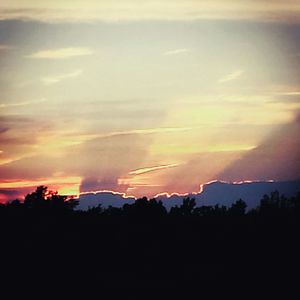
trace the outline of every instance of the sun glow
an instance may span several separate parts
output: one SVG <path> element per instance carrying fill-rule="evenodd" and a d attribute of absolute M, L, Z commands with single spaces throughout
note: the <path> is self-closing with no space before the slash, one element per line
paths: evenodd
<path fill-rule="evenodd" d="M 18 188 L 35 187 L 43 185 L 49 186 L 52 190 L 57 190 L 60 194 L 69 195 L 78 195 L 79 193 L 79 188 L 81 180 L 81 178 L 79 177 L 54 177 L 50 178 L 44 178 L 37 180 L 30 180 L 32 181 L 27 180 L 11 181 L 8 180 L 0 182 L 0 188 L 3 189 L 11 189 Z"/>

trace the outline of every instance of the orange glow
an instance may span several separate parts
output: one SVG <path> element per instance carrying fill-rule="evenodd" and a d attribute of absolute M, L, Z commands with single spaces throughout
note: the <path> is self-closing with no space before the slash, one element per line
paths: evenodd
<path fill-rule="evenodd" d="M 79 185 L 82 178 L 78 177 L 55 177 L 53 178 L 46 178 L 37 180 L 33 180 L 31 181 L 27 180 L 9 181 L 10 180 L 0 182 L 0 188 L 21 188 L 34 186 L 47 185 L 55 186 L 56 185 Z"/>
<path fill-rule="evenodd" d="M 24 180 L 14 181 L 2 181 L 0 184 L 0 189 L 8 192 L 14 190 L 20 190 L 20 193 L 16 194 L 16 198 L 22 198 L 28 193 L 35 190 L 36 187 L 43 185 L 48 187 L 50 191 L 57 191 L 59 195 L 74 196 L 79 196 L 79 189 L 81 178 L 79 177 L 55 177 L 53 178 L 48 178 L 37 180 L 28 181 Z M 5 202 L 12 199 L 7 196 L 6 197 L 4 193 L 0 195 L 0 202 Z"/>
<path fill-rule="evenodd" d="M 58 188 L 58 192 L 60 195 L 77 196 L 79 195 L 80 191 L 80 185 L 79 183 L 75 183 L 77 184 L 67 185 L 63 186 Z"/>

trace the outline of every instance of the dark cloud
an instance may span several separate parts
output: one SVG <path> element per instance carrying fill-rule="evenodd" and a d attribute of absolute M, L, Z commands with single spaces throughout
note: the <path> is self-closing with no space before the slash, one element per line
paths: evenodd
<path fill-rule="evenodd" d="M 221 167 L 225 166 L 241 156 L 241 153 L 231 152 L 202 152 L 204 153 L 191 154 L 191 155 L 187 162 L 173 169 L 166 170 L 166 175 L 163 175 L 162 180 L 164 182 L 162 187 L 158 187 L 150 188 L 149 191 L 150 195 L 154 195 L 163 191 L 168 193 L 177 192 L 179 193 L 196 192 L 200 190 L 200 184 L 205 183 L 209 181 L 217 179 L 217 175 Z"/>
<path fill-rule="evenodd" d="M 35 156 L 27 157 L 13 161 L 13 162 L 1 165 L 0 166 L 0 179 L 6 179 L 19 181 L 20 179 L 29 180 L 41 179 L 45 179 L 51 176 L 55 171 L 59 170 L 59 166 L 61 165 L 61 161 L 57 158 L 48 156 L 37 155 Z"/>
<path fill-rule="evenodd" d="M 20 159 L 4 165 L 0 165 L 0 178 L 4 179 L 17 180 L 21 179 L 32 180 L 37 179 L 42 180 L 50 177 L 56 173 L 62 172 L 68 176 L 78 176 L 82 178 L 81 191 L 113 190 L 123 192 L 129 187 L 125 184 L 119 184 L 118 179 L 125 175 L 130 171 L 139 167 L 142 163 L 147 153 L 146 149 L 149 142 L 149 137 L 146 138 L 139 134 L 122 134 L 118 135 L 94 139 L 75 146 L 69 146 L 61 155 L 51 155 L 51 153 L 44 155 L 36 155 Z"/>
<path fill-rule="evenodd" d="M 99 192 L 101 193 L 91 194 L 93 193 L 85 194 L 81 195 L 79 199 L 79 205 L 76 209 L 86 210 L 90 207 L 95 207 L 99 205 L 100 205 L 104 208 L 108 208 L 109 206 L 118 207 L 122 207 L 125 203 L 130 204 L 134 203 L 135 199 L 136 198 L 130 197 L 132 198 L 126 198 L 121 194 L 114 193 L 108 192 Z"/>
<path fill-rule="evenodd" d="M 256 148 L 247 152 L 244 156 L 230 164 L 226 169 L 217 176 L 218 179 L 230 181 L 251 180 L 267 180 L 271 179 L 276 180 L 295 180 L 300 178 L 300 138 L 299 134 L 300 130 L 300 126 L 299 117 L 297 117 L 293 123 L 282 126 L 276 130 Z"/>
<path fill-rule="evenodd" d="M 180 206 L 184 198 L 188 196 L 196 199 L 197 206 L 208 205 L 217 205 L 215 204 L 230 206 L 239 199 L 243 199 L 247 203 L 248 209 L 254 208 L 258 205 L 264 194 L 269 194 L 276 190 L 280 193 L 288 197 L 295 196 L 300 189 L 300 181 L 267 182 L 258 182 L 235 184 L 231 183 L 219 182 L 215 182 L 204 185 L 202 193 L 196 193 L 183 196 L 179 195 L 173 195 L 169 197 L 162 195 L 156 198 L 163 202 L 164 206 L 168 209 L 176 205 Z M 121 207 L 126 203 L 132 204 L 136 198 L 127 198 L 120 194 L 104 192 L 93 194 L 84 194 L 80 196 L 78 209 L 86 210 L 90 207 L 97 207 L 100 203 L 103 208 L 106 208 L 110 205 L 116 207 Z"/>
<path fill-rule="evenodd" d="M 26 188 L 8 189 L 0 189 L 0 203 L 4 203 L 8 201 L 11 201 L 16 199 L 23 200 L 25 195 L 35 190 L 35 187 L 24 187 Z"/>
<path fill-rule="evenodd" d="M 31 118 L 25 117 L 21 115 L 3 115 L 1 116 L 0 117 L 0 124 L 12 124 L 27 123 L 31 123 L 35 121 Z"/>
<path fill-rule="evenodd" d="M 126 174 L 131 170 L 139 167 L 146 155 L 146 151 L 149 140 L 138 134 L 125 134 L 123 135 L 119 135 L 94 139 L 76 147 L 73 147 L 70 154 L 72 161 L 77 163 L 69 166 L 70 172 L 73 173 L 80 174 L 83 178 L 81 189 L 82 191 L 86 191 L 107 189 L 111 189 L 123 192 L 126 186 L 118 184 L 118 179 Z"/>
<path fill-rule="evenodd" d="M 246 203 L 249 209 L 254 208 L 258 206 L 260 201 L 265 194 L 269 194 L 275 190 L 288 197 L 295 196 L 300 188 L 300 181 L 267 182 L 260 182 L 242 183 L 236 184 L 216 181 L 203 186 L 203 191 L 200 193 L 192 194 L 188 195 L 196 200 L 197 206 L 208 205 L 214 206 L 218 204 L 220 205 L 231 206 L 236 200 L 243 199 Z M 185 196 L 177 196 L 175 195 L 170 198 L 162 197 L 157 198 L 162 201 L 167 208 L 169 208 L 175 205 L 180 205 Z"/>
<path fill-rule="evenodd" d="M 10 129 L 7 127 L 0 127 L 0 134 L 2 134 L 8 131 Z"/>
<path fill-rule="evenodd" d="M 109 178 L 105 177 L 105 173 L 104 175 L 99 174 L 99 177 L 102 177 L 102 179 L 94 178 L 96 177 L 88 178 L 84 178 L 81 183 L 80 190 L 81 192 L 96 191 L 107 190 L 119 192 L 124 192 L 128 189 L 129 185 L 123 184 L 119 184 L 118 182 L 118 178 Z"/>

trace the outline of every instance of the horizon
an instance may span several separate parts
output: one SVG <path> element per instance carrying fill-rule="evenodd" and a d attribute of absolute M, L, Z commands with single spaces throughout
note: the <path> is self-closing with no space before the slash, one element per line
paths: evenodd
<path fill-rule="evenodd" d="M 43 185 L 64 195 L 78 195 L 105 191 L 130 196 L 152 198 L 161 194 L 174 194 L 185 195 L 202 192 L 200 188 L 212 181 L 237 182 L 296 181 L 300 179 L 300 64 L 300 1 L 277 1 L 271 4 L 267 1 L 184 1 L 144 1 L 126 0 L 122 2 L 104 0 L 98 1 L 12 1 L 0 4 L 0 83 L 1 87 L 0 112 L 0 202 L 18 198 L 34 190 L 36 186 Z"/>
<path fill-rule="evenodd" d="M 244 200 L 247 205 L 253 207 L 253 201 L 258 203 L 264 196 L 277 191 L 282 197 L 296 197 L 300 190 L 300 180 L 282 181 L 267 180 L 263 181 L 250 181 L 248 180 L 236 182 L 231 182 L 219 180 L 213 180 L 206 183 L 201 184 L 198 191 L 187 193 L 170 193 L 162 192 L 150 197 L 146 195 L 136 197 L 133 195 L 129 195 L 124 192 L 117 192 L 109 190 L 102 190 L 83 192 L 76 194 L 62 194 L 55 190 L 43 185 L 35 187 L 31 187 L 20 197 L 8 199 L 4 201 L 0 201 L 0 204 L 8 204 L 15 200 L 23 202 L 25 200 L 25 196 L 34 193 L 38 187 L 44 187 L 49 191 L 49 195 L 53 193 L 66 198 L 68 200 L 74 199 L 79 200 L 80 206 L 84 206 L 95 207 L 99 204 L 104 205 L 104 207 L 110 206 L 111 197 L 115 197 L 115 200 L 121 198 L 121 201 L 116 205 L 121 206 L 126 203 L 126 200 L 136 200 L 144 198 L 148 200 L 155 199 L 162 202 L 169 208 L 179 204 L 179 202 L 186 198 L 196 199 L 197 205 L 200 204 L 205 204 L 205 201 L 212 201 L 211 197 L 216 199 L 213 200 L 214 204 L 229 206 L 229 205 L 240 199 Z M 243 193 L 238 196 L 234 195 L 233 190 L 223 194 L 226 190 L 221 191 L 223 199 L 219 199 L 218 190 L 221 184 L 224 187 L 245 187 L 246 189 L 239 191 Z M 94 204 L 91 205 L 86 201 L 92 195 Z M 171 202 L 173 198 L 179 200 L 175 204 Z M 261 185 L 265 188 L 257 190 L 258 185 Z M 249 189 L 246 187 L 251 187 L 249 196 Z M 215 192 L 217 192 L 217 198 L 215 198 Z M 213 205 L 207 202 L 206 204 Z M 284 187 L 285 184 L 288 188 Z M 270 188 L 267 187 L 268 184 Z M 198 202 L 200 198 L 200 203 Z"/>

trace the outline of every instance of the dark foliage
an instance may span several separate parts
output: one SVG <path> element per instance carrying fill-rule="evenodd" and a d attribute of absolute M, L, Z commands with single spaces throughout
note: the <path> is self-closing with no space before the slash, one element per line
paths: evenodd
<path fill-rule="evenodd" d="M 229 208 L 217 205 L 197 207 L 194 199 L 185 198 L 181 206 L 176 206 L 168 212 L 159 200 L 143 198 L 136 200 L 134 204 L 126 204 L 121 208 L 110 207 L 106 210 L 100 206 L 84 211 L 75 210 L 78 201 L 48 191 L 46 187 L 40 186 L 34 192 L 26 196 L 25 201 L 15 200 L 0 206 L 1 238 L 1 270 L 6 280 L 14 278 L 30 287 L 41 283 L 63 283 L 64 287 L 76 289 L 76 285 L 85 285 L 97 287 L 99 291 L 104 288 L 128 288 L 150 290 L 161 288 L 176 290 L 197 290 L 199 294 L 209 287 L 216 288 L 225 287 L 244 288 L 245 293 L 254 289 L 262 288 L 270 292 L 282 288 L 287 292 L 298 283 L 300 262 L 299 231 L 300 203 L 300 193 L 295 197 L 287 198 L 276 192 L 264 196 L 256 209 L 247 211 L 246 203 L 240 199 Z"/>

